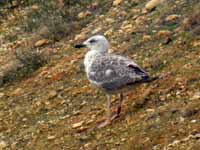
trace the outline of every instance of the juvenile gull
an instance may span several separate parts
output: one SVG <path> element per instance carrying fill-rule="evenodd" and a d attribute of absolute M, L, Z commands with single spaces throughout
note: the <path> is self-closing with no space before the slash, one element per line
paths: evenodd
<path fill-rule="evenodd" d="M 125 89 L 129 88 L 136 84 L 141 83 L 147 82 L 149 81 L 149 77 L 147 73 L 136 64 L 135 62 L 128 58 L 119 55 L 109 54 L 108 53 L 109 43 L 105 37 L 101 35 L 95 35 L 90 38 L 82 43 L 82 44 L 75 45 L 75 48 L 78 48 L 87 47 L 89 50 L 85 56 L 84 63 L 85 69 L 87 76 L 88 79 L 93 86 L 98 88 L 105 92 L 107 96 L 107 118 L 105 122 L 99 125 L 99 127 L 102 127 L 106 125 L 111 123 L 112 120 L 120 115 L 122 104 L 123 96 L 122 92 Z M 119 101 L 116 114 L 112 116 L 111 113 L 111 96 L 112 94 L 116 94 L 118 93 L 119 95 Z"/>

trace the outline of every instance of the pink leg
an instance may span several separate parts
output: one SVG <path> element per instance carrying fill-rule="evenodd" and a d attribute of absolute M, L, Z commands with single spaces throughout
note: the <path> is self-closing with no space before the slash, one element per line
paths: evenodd
<path fill-rule="evenodd" d="M 123 94 L 121 92 L 119 95 L 119 101 L 118 105 L 117 114 L 119 116 L 121 112 L 122 105 L 123 99 Z"/>
<path fill-rule="evenodd" d="M 107 118 L 105 122 L 101 123 L 98 127 L 99 128 L 105 127 L 106 125 L 111 124 L 111 119 L 112 121 L 111 114 L 111 96 L 109 95 L 107 95 Z"/>
<path fill-rule="evenodd" d="M 113 115 L 111 119 L 112 120 L 113 120 L 118 117 L 120 116 L 122 105 L 123 99 L 123 95 L 121 92 L 119 95 L 119 101 L 116 114 Z"/>

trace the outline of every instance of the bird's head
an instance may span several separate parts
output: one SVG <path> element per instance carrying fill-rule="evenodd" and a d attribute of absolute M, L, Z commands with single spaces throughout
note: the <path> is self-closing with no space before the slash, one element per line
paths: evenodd
<path fill-rule="evenodd" d="M 95 51 L 102 53 L 106 53 L 108 52 L 109 44 L 108 40 L 102 35 L 96 35 L 94 36 L 93 36 L 88 39 L 81 44 L 79 44 L 75 45 L 75 48 L 79 48 L 86 47 L 90 50 Z"/>

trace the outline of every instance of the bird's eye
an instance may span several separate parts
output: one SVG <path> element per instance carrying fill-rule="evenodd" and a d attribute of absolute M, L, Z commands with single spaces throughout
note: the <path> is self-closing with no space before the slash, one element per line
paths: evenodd
<path fill-rule="evenodd" d="M 95 43 L 96 41 L 97 40 L 93 39 L 88 42 L 92 43 Z"/>

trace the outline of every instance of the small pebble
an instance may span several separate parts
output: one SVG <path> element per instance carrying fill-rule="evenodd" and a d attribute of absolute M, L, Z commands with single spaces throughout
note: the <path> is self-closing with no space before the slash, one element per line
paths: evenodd
<path fill-rule="evenodd" d="M 5 94 L 4 93 L 0 93 L 0 98 L 2 98 Z"/>
<path fill-rule="evenodd" d="M 49 136 L 48 139 L 49 140 L 55 139 L 57 137 L 53 136 Z"/>
<path fill-rule="evenodd" d="M 76 123 L 72 125 L 72 129 L 73 127 L 74 129 L 82 126 L 84 122 L 85 121 L 81 121 L 81 122 Z"/>
<path fill-rule="evenodd" d="M 191 120 L 191 123 L 196 123 L 198 121 L 196 120 Z"/>
<path fill-rule="evenodd" d="M 6 141 L 0 141 L 0 150 L 4 149 L 7 145 L 5 142 Z"/>

